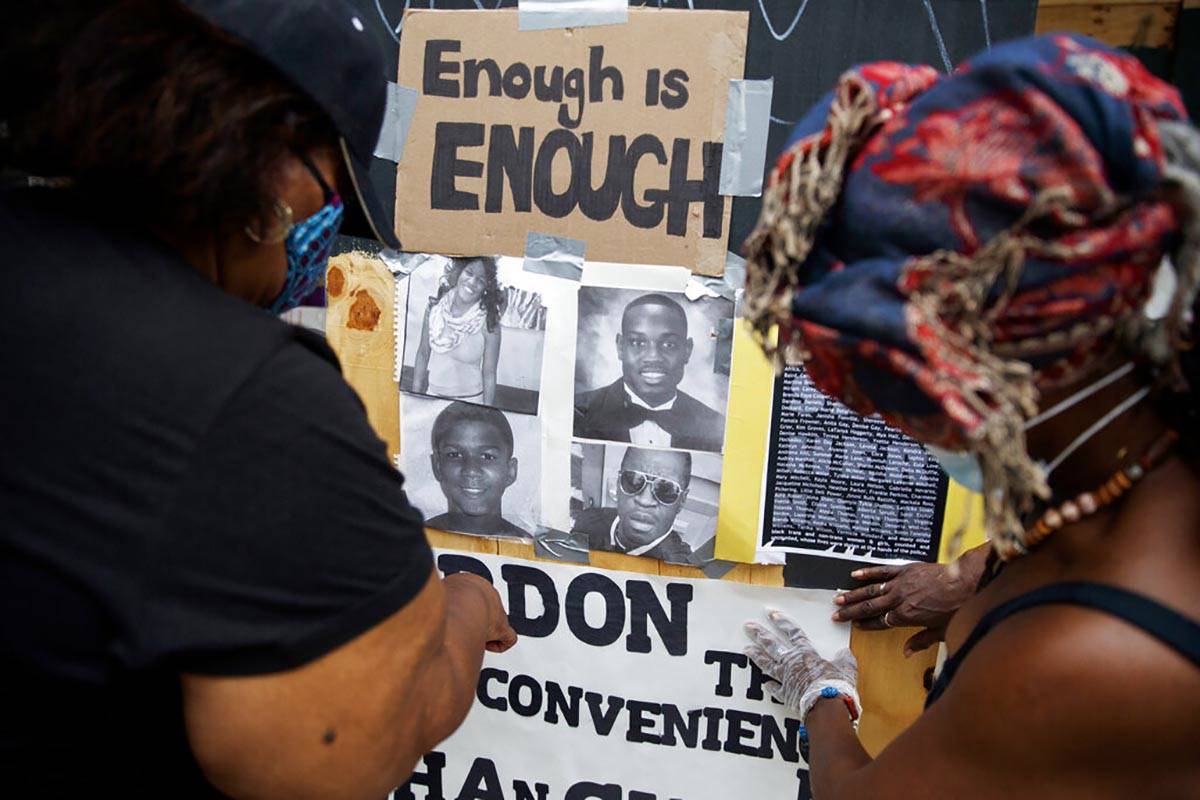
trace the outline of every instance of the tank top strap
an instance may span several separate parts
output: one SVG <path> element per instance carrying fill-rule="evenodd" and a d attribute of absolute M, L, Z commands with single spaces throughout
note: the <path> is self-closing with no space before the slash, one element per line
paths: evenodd
<path fill-rule="evenodd" d="M 926 700 L 926 709 L 940 697 L 971 650 L 993 629 L 1007 618 L 1027 609 L 1047 605 L 1072 605 L 1093 608 L 1121 619 L 1153 636 L 1182 655 L 1200 669 L 1200 624 L 1177 611 L 1145 596 L 1116 586 L 1082 581 L 1050 584 L 1002 603 L 984 615 L 961 646 L 945 663 Z"/>

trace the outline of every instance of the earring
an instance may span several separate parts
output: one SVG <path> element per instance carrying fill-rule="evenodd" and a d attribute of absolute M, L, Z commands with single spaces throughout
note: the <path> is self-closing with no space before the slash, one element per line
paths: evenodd
<path fill-rule="evenodd" d="M 284 240 L 293 225 L 293 211 L 287 203 L 278 199 L 274 199 L 272 209 L 276 217 L 276 225 L 271 231 L 263 233 L 256 232 L 248 223 L 244 228 L 245 235 L 253 241 L 260 244 L 277 244 Z"/>

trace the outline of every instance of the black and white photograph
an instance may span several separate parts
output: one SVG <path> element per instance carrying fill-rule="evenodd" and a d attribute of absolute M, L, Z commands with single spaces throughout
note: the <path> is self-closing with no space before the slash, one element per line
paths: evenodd
<path fill-rule="evenodd" d="M 589 549 L 655 558 L 670 563 L 701 567 L 713 561 L 721 475 L 721 458 L 714 454 L 621 445 L 575 442 L 571 449 L 572 496 L 571 500 L 572 532 L 586 538 Z"/>
<path fill-rule="evenodd" d="M 579 290 L 577 349 L 576 353 L 574 435 L 579 438 L 712 452 L 722 451 L 729 375 L 729 340 L 733 326 L 721 322 L 733 318 L 733 302 L 717 297 L 690 301 L 681 293 L 589 286 Z"/>
<path fill-rule="evenodd" d="M 404 324 L 403 356 L 399 377 L 401 391 L 463 401 L 526 414 L 536 414 L 538 410 L 547 312 L 537 292 L 512 286 L 512 278 L 496 257 L 484 256 L 471 257 L 425 256 L 422 263 L 407 279 L 408 291 Z"/>
<path fill-rule="evenodd" d="M 459 401 L 447 401 L 408 395 L 401 399 L 401 464 L 410 501 L 425 515 L 428 528 L 487 537 L 530 538 L 536 532 L 540 517 L 540 423 L 538 417 L 501 411 L 495 408 Z"/>

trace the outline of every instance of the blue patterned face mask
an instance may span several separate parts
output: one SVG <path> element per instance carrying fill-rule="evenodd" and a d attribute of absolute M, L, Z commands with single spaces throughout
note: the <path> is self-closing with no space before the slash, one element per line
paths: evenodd
<path fill-rule="evenodd" d="M 287 258 L 287 271 L 284 286 L 268 310 L 275 314 L 279 314 L 298 306 L 302 300 L 312 294 L 322 282 L 335 237 L 343 219 L 344 211 L 341 199 L 335 194 L 327 204 L 315 214 L 293 226 L 284 241 Z"/>
<path fill-rule="evenodd" d="M 325 194 L 326 204 L 316 213 L 290 227 L 284 240 L 287 262 L 287 270 L 284 286 L 269 308 L 270 313 L 279 314 L 296 307 L 321 285 L 335 237 L 344 217 L 343 203 L 339 195 L 331 189 L 317 168 L 305 157 L 301 155 L 301 160 L 320 184 Z"/>

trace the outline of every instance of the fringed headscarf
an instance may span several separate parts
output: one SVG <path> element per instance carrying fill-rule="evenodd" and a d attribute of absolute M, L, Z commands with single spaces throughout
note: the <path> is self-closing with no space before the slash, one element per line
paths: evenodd
<path fill-rule="evenodd" d="M 758 226 L 747 241 L 746 315 L 777 364 L 803 362 L 814 384 L 862 415 L 876 413 L 917 440 L 978 454 L 984 474 L 986 529 L 1002 557 L 1024 552 L 1022 517 L 1051 494 L 1043 472 L 1027 454 L 1023 423 L 1036 413 L 1039 390 L 1075 382 L 1122 343 L 1159 368 L 1163 382 L 1184 390 L 1174 360 L 1185 341 L 1200 274 L 1200 233 L 1194 209 L 1200 208 L 1200 145 L 1175 89 L 1150 75 L 1134 58 L 1077 35 L 1051 35 L 1000 45 L 944 77 L 930 67 L 877 62 L 843 74 L 836 89 L 800 122 L 770 177 Z M 1184 238 L 1173 259 L 1177 287 L 1166 318 L 1151 323 L 1142 312 L 1162 258 Z"/>

